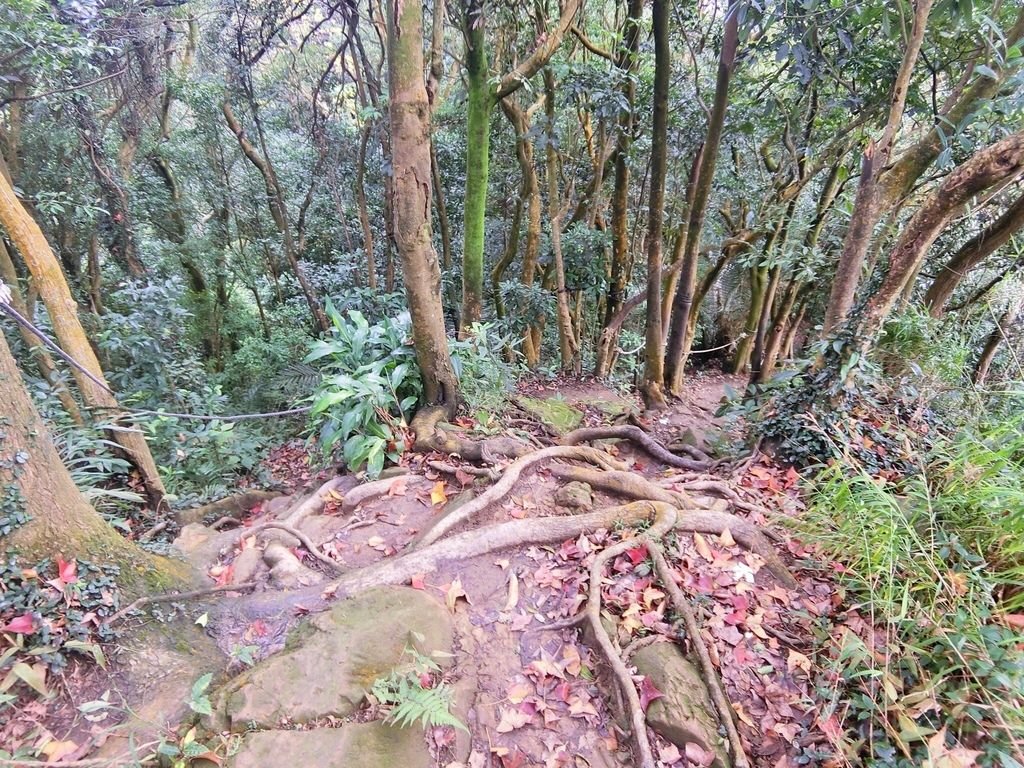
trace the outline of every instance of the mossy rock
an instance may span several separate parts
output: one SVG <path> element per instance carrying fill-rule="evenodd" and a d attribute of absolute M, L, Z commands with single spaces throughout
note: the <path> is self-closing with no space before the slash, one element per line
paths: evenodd
<path fill-rule="evenodd" d="M 372 590 L 343 602 L 304 623 L 290 636 L 286 650 L 263 661 L 218 691 L 212 725 L 218 729 L 240 732 L 252 727 L 273 728 L 284 722 L 303 724 L 326 716 L 345 717 L 358 710 L 375 681 L 411 661 L 405 650 L 411 647 L 443 664 L 451 655 L 453 632 L 450 614 L 442 604 L 422 591 L 401 587 L 389 587 Z"/>
<path fill-rule="evenodd" d="M 583 419 L 583 413 L 563 400 L 554 398 L 544 399 L 522 397 L 518 400 L 526 410 L 538 418 L 547 426 L 557 433 L 563 435 L 579 427 Z"/>
<path fill-rule="evenodd" d="M 431 768 L 434 764 L 424 738 L 423 730 L 419 727 L 401 728 L 385 725 L 380 722 L 346 724 L 339 728 L 327 728 L 304 731 L 290 730 L 272 730 L 253 733 L 245 737 L 238 752 L 228 762 L 229 768 L 292 768 L 310 766 L 323 768 Z"/>

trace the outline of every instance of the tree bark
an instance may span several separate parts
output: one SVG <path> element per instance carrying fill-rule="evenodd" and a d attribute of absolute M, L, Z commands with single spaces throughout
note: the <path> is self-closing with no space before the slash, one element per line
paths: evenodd
<path fill-rule="evenodd" d="M 442 406 L 450 418 L 459 403 L 458 383 L 451 363 L 440 294 L 440 271 L 431 236 L 431 212 L 430 112 L 423 72 L 422 8 L 420 3 L 388 0 L 387 33 L 389 89 L 389 112 L 395 197 L 393 204 L 394 230 L 411 317 L 415 350 L 424 385 L 424 404 Z"/>
<path fill-rule="evenodd" d="M 999 346 L 1007 338 L 1011 328 L 1021 313 L 1024 303 L 1019 297 L 1015 297 L 998 321 L 988 337 L 972 373 L 972 383 L 976 386 L 984 386 Z"/>
<path fill-rule="evenodd" d="M 649 211 L 647 238 L 647 292 L 645 334 L 645 360 L 644 377 L 641 390 L 647 409 L 664 408 L 666 404 L 662 388 L 665 376 L 664 361 L 664 343 L 662 331 L 661 284 L 662 277 L 665 186 L 667 171 L 667 132 L 669 83 L 671 75 L 671 55 L 668 36 L 668 0 L 653 0 L 652 7 L 653 33 L 655 45 L 655 64 L 653 106 Z"/>
<path fill-rule="evenodd" d="M 0 221 L 31 273 L 33 282 L 47 308 L 51 323 L 60 346 L 98 380 L 105 383 L 99 362 L 79 321 L 76 304 L 61 271 L 59 263 L 41 230 L 19 201 L 5 175 L 0 172 Z M 139 474 L 151 504 L 158 510 L 163 509 L 166 492 L 150 450 L 142 434 L 136 430 L 117 429 L 110 432 L 111 439 L 118 444 Z M 117 411 L 119 407 L 115 396 L 75 368 L 73 374 L 84 401 L 88 407 Z"/>
<path fill-rule="evenodd" d="M 702 232 L 715 171 L 728 103 L 729 87 L 736 59 L 738 44 L 738 0 L 731 0 L 725 22 L 723 42 L 719 57 L 714 100 L 708 123 L 706 137 L 701 150 L 701 161 L 687 228 L 687 241 L 683 256 L 682 269 L 673 306 L 672 320 L 666 357 L 665 383 L 670 392 L 677 394 L 681 392 L 686 364 L 692 344 L 689 321 L 694 298 Z"/>
<path fill-rule="evenodd" d="M 990 255 L 1001 248 L 1019 231 L 1024 227 L 1024 193 L 1015 200 L 997 220 L 962 246 L 942 267 L 925 294 L 924 302 L 933 317 L 942 317 L 946 304 L 957 287 L 971 270 L 978 266 Z"/>
<path fill-rule="evenodd" d="M 365 165 L 367 145 L 369 140 L 372 124 L 368 121 L 361 132 L 359 149 L 357 159 L 357 166 L 355 184 L 359 219 L 363 234 L 364 248 L 366 259 L 366 274 L 368 287 L 375 291 L 377 287 L 376 265 L 374 247 L 374 238 L 368 210 L 365 187 Z"/>
<path fill-rule="evenodd" d="M 999 183 L 1024 171 L 1024 131 L 1011 135 L 978 152 L 951 172 L 944 181 L 924 202 L 905 227 L 890 255 L 887 274 L 867 303 L 857 325 L 857 337 L 863 354 L 870 348 L 906 284 L 934 241 L 955 214 L 974 197 Z"/>
<path fill-rule="evenodd" d="M 879 176 L 889 163 L 897 132 L 902 121 L 911 78 L 922 45 L 933 0 L 917 0 L 912 27 L 902 62 L 893 86 L 888 120 L 878 143 L 870 142 L 864 152 L 859 183 L 853 211 L 837 266 L 823 323 L 823 335 L 827 335 L 846 318 L 853 304 L 874 229 L 884 212 L 884 203 L 879 184 Z"/>

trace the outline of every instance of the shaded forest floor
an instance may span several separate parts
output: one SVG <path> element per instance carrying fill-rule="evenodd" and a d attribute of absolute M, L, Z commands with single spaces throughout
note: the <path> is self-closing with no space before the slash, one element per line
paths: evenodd
<path fill-rule="evenodd" d="M 467 727 L 408 728 L 378 757 L 351 725 L 375 723 L 389 713 L 386 703 L 367 695 L 374 681 L 351 670 L 360 652 L 358 638 L 345 642 L 344 659 L 322 658 L 321 668 L 303 666 L 300 624 L 336 598 L 335 572 L 352 572 L 401 555 L 437 518 L 484 492 L 494 482 L 480 468 L 452 457 L 406 453 L 401 466 L 374 483 L 310 471 L 304 446 L 293 442 L 272 452 L 266 463 L 289 493 L 222 516 L 214 513 L 181 529 L 175 544 L 211 584 L 252 592 L 243 609 L 233 608 L 233 592 L 215 602 L 166 604 L 145 622 L 198 623 L 227 656 L 229 664 L 197 661 L 192 673 L 171 681 L 168 671 L 142 678 L 131 670 L 148 661 L 112 649 L 110 671 L 71 669 L 59 700 L 28 705 L 5 723 L 0 738 L 12 745 L 44 730 L 68 745 L 68 758 L 87 756 L 110 732 L 124 694 L 135 711 L 144 700 L 150 721 L 181 717 L 184 702 L 204 715 L 199 730 L 211 764 L 290 766 L 306 746 L 295 742 L 296 734 L 332 729 L 340 741 L 315 743 L 340 755 L 321 765 L 545 766 L 639 766 L 628 731 L 629 703 L 587 628 L 564 625 L 587 605 L 593 561 L 604 548 L 642 534 L 645 526 L 598 528 L 564 540 L 447 560 L 390 588 L 388 608 L 372 620 L 370 648 L 390 633 L 402 637 L 398 659 L 373 661 L 378 679 L 391 668 L 414 669 L 422 687 L 451 692 L 452 714 Z M 693 494 L 706 509 L 727 510 L 764 531 L 797 579 L 795 589 L 781 583 L 760 555 L 739 544 L 728 527 L 716 535 L 673 531 L 661 540 L 676 581 L 694 610 L 708 654 L 721 681 L 746 755 L 755 766 L 825 765 L 840 727 L 835 705 L 840 693 L 818 660 L 838 651 L 848 632 L 866 638 L 873 630 L 854 611 L 844 610 L 825 563 L 816 562 L 783 524 L 802 509 L 797 474 L 761 454 L 739 456 L 735 440 L 714 415 L 728 387 L 743 386 L 726 375 L 707 373 L 694 378 L 686 399 L 654 417 L 641 415 L 638 402 L 593 381 L 523 381 L 512 401 L 516 406 L 503 420 L 461 425 L 487 437 L 511 435 L 542 447 L 574 428 L 633 422 L 668 446 L 687 445 L 717 458 L 710 471 L 669 468 L 626 440 L 594 443 L 638 476 L 668 491 Z M 649 725 L 658 766 L 736 764 L 695 657 L 696 645 L 679 624 L 668 589 L 659 580 L 642 542 L 609 560 L 600 588 L 601 617 L 609 638 L 629 668 Z M 546 462 L 526 471 L 510 492 L 475 519 L 474 526 L 578 515 L 623 504 L 622 496 L 558 477 Z M 216 694 L 192 687 L 206 670 L 235 678 Z M 265 524 L 288 519 L 321 553 L 317 558 L 289 532 Z M 88 700 L 110 702 L 109 719 L 81 711 Z M 199 737 L 172 722 L 170 744 Z M 118 736 L 99 754 L 118 755 L 127 742 Z M 327 648 L 336 629 L 316 625 Z M 444 648 L 419 648 L 425 635 Z M 435 650 L 437 665 L 417 666 Z M 313 513 L 295 515 L 313 497 Z M 325 685 L 319 675 L 336 676 L 336 685 Z M 431 598 L 424 614 L 419 595 Z"/>

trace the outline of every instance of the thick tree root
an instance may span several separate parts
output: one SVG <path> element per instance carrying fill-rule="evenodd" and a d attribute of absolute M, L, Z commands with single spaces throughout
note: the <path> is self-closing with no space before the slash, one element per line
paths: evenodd
<path fill-rule="evenodd" d="M 319 489 L 288 510 L 282 521 L 288 525 L 295 527 L 306 517 L 321 513 L 328 499 L 333 495 L 338 496 L 337 491 L 343 486 L 344 478 L 336 476 L 323 483 Z"/>
<path fill-rule="evenodd" d="M 426 484 L 426 480 L 418 475 L 399 475 L 401 476 L 367 482 L 353 488 L 343 495 L 342 508 L 347 511 L 353 510 L 360 504 L 375 498 L 388 494 L 397 483 L 416 484 Z"/>
<path fill-rule="evenodd" d="M 471 465 L 467 465 L 459 467 L 445 462 L 430 460 L 425 463 L 430 468 L 442 473 L 454 475 L 461 471 L 476 477 L 483 477 L 496 482 L 501 476 L 500 470 L 490 467 L 478 467 Z"/>
<path fill-rule="evenodd" d="M 670 600 L 677 614 L 681 616 L 692 646 L 696 651 L 720 721 L 724 728 L 732 751 L 733 765 L 737 768 L 749 768 L 750 764 L 746 756 L 741 739 L 734 721 L 734 712 L 729 702 L 716 669 L 711 659 L 709 650 L 703 638 L 695 615 L 686 596 L 675 581 L 673 570 L 668 562 L 660 543 L 647 536 L 648 552 L 652 559 L 660 581 L 667 590 Z"/>
<path fill-rule="evenodd" d="M 554 465 L 549 469 L 554 475 L 563 479 L 584 482 L 608 492 L 636 499 L 652 500 L 684 509 L 691 507 L 692 503 L 685 494 L 665 489 L 634 473 L 619 471 L 596 471 L 588 468 Z M 713 533 L 728 529 L 738 543 L 764 560 L 767 567 L 778 580 L 789 588 L 796 588 L 797 582 L 760 529 L 747 521 L 730 514 L 709 511 L 700 514 L 705 523 L 716 531 L 691 528 L 694 532 Z"/>
<path fill-rule="evenodd" d="M 500 480 L 485 492 L 471 501 L 459 507 L 453 512 L 443 517 L 423 533 L 413 545 L 417 548 L 429 546 L 454 527 L 462 523 L 469 521 L 493 504 L 499 501 L 509 493 L 526 469 L 538 463 L 556 458 L 586 461 L 608 469 L 624 470 L 625 466 L 603 452 L 593 448 L 581 446 L 553 446 L 531 452 L 509 465 L 504 471 Z"/>
<path fill-rule="evenodd" d="M 267 521 L 251 527 L 238 529 L 239 538 L 253 536 L 266 530 L 274 529 L 283 531 L 298 540 L 307 551 L 319 562 L 324 565 L 334 574 L 344 573 L 345 569 L 342 565 L 323 554 L 310 538 L 298 529 L 288 523 L 276 521 Z"/>
<path fill-rule="evenodd" d="M 710 462 L 696 460 L 676 455 L 667 449 L 656 440 L 637 426 L 628 425 L 576 429 L 568 434 L 562 441 L 562 445 L 571 445 L 605 439 L 627 439 L 639 445 L 654 458 L 667 465 L 688 470 L 703 471 L 711 467 Z"/>
<path fill-rule="evenodd" d="M 526 455 L 533 450 L 529 445 L 517 439 L 506 437 L 497 437 L 476 441 L 463 438 L 439 427 L 447 419 L 447 411 L 442 407 L 438 406 L 419 410 L 412 421 L 411 428 L 415 436 L 414 450 L 421 453 L 438 452 L 446 454 L 456 454 L 466 460 L 493 464 L 501 457 L 519 458 Z"/>

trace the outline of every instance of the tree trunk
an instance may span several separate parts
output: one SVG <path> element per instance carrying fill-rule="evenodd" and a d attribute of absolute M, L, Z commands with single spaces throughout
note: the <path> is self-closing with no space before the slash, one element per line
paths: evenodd
<path fill-rule="evenodd" d="M 422 7 L 420 3 L 389 0 L 387 18 L 390 129 L 395 197 L 393 203 L 394 228 L 412 323 L 414 346 L 423 381 L 425 404 L 443 406 L 450 418 L 459 403 L 458 382 L 451 364 L 440 293 L 440 271 L 431 236 L 430 112 L 423 73 Z"/>
<path fill-rule="evenodd" d="M 465 68 L 467 84 L 466 184 L 465 195 L 463 262 L 462 268 L 463 284 L 461 331 L 465 335 L 474 323 L 480 322 L 482 316 L 484 244 L 488 179 L 490 117 L 492 105 L 485 37 L 484 5 L 482 0 L 469 0 L 466 7 L 464 28 L 466 40 Z"/>
<path fill-rule="evenodd" d="M 610 375 L 619 329 L 611 325 L 626 299 L 625 295 L 631 268 L 631 257 L 628 224 L 630 170 L 629 165 L 629 153 L 634 131 L 634 108 L 636 85 L 634 75 L 638 62 L 640 29 L 644 0 L 629 0 L 626 19 L 623 24 L 621 51 L 615 65 L 623 74 L 623 97 L 627 105 L 619 114 L 614 170 L 614 184 L 611 203 L 612 254 L 601 337 L 598 344 L 595 375 L 602 377 Z"/>
<path fill-rule="evenodd" d="M 879 183 L 879 176 L 889 163 L 897 132 L 902 121 L 911 78 L 922 44 L 933 0 L 916 0 L 913 23 L 901 65 L 894 83 L 888 120 L 878 143 L 870 142 L 864 152 L 860 178 L 853 211 L 837 266 L 823 324 L 823 335 L 827 335 L 846 318 L 853 304 L 867 252 L 871 242 L 874 229 L 885 210 Z"/>
<path fill-rule="evenodd" d="M 997 220 L 962 246 L 950 260 L 942 267 L 925 294 L 924 303 L 934 317 L 942 317 L 945 306 L 953 292 L 971 270 L 1004 245 L 1019 231 L 1024 227 L 1024 193 L 1015 200 Z"/>
<path fill-rule="evenodd" d="M 868 300 L 857 325 L 857 338 L 862 354 L 870 348 L 910 277 L 927 254 L 929 248 L 954 215 L 975 196 L 1024 170 L 1024 131 L 1009 135 L 995 144 L 979 151 L 949 174 L 944 181 L 924 202 L 905 227 L 890 255 L 887 273 L 878 288 Z"/>
<path fill-rule="evenodd" d="M 562 218 L 561 199 L 558 180 L 559 172 L 558 152 L 554 141 L 549 140 L 546 144 L 546 160 L 549 214 L 549 231 L 556 296 L 556 313 L 561 365 L 562 370 L 578 372 L 578 350 L 569 303 L 565 274 L 563 253 L 561 243 L 561 222 Z M 545 69 L 544 76 L 546 99 L 546 110 L 550 132 L 555 130 L 555 85 L 553 73 L 549 69 Z"/>
<path fill-rule="evenodd" d="M 999 346 L 1007 338 L 1011 328 L 1021 313 L 1024 303 L 1019 297 L 1015 297 L 996 325 L 988 337 L 973 371 L 972 376 L 972 381 L 975 386 L 980 386 L 984 385 Z"/>
<path fill-rule="evenodd" d="M 767 287 L 768 267 L 753 266 L 750 270 L 750 282 L 751 298 L 747 316 L 744 327 L 744 334 L 737 347 L 729 367 L 729 372 L 735 374 L 746 372 L 748 368 L 753 347 L 754 337 L 765 301 Z"/>
<path fill-rule="evenodd" d="M 668 0 L 652 0 L 653 33 L 655 46 L 655 64 L 653 106 L 649 212 L 647 236 L 647 291 L 645 337 L 645 360 L 644 377 L 641 390 L 647 409 L 663 408 L 666 404 L 662 388 L 664 377 L 664 344 L 662 328 L 661 286 L 662 276 L 665 187 L 667 171 L 667 131 L 669 82 L 671 77 L 671 57 L 668 34 Z"/>
<path fill-rule="evenodd" d="M 18 329 L 22 339 L 36 364 L 40 374 L 57 396 L 62 406 L 74 424 L 82 427 L 85 423 L 77 402 L 72 393 L 62 379 L 48 350 L 31 330 L 19 325 Z M 19 279 L 5 242 L 0 237 L 0 282 L 6 283 L 11 293 L 10 306 L 25 318 L 30 318 L 32 313 L 26 304 L 19 287 Z"/>
<path fill-rule="evenodd" d="M 81 494 L 60 459 L 47 430 L 20 377 L 18 368 L 2 333 L 0 333 L 0 402 L 4 403 L 5 434 L 0 443 L 0 481 L 17 489 L 16 495 L 6 494 L 5 500 L 22 505 L 30 520 L 5 537 L 3 545 L 21 556 L 30 564 L 45 558 L 82 559 L 120 566 L 119 585 L 132 597 L 153 589 L 166 589 L 181 585 L 188 580 L 188 571 L 182 562 L 153 557 L 121 536 L 101 518 Z M 15 464 L 9 459 L 16 454 L 23 454 L 28 459 Z"/>
<path fill-rule="evenodd" d="M 373 232 L 368 210 L 365 187 L 365 170 L 366 152 L 372 124 L 367 122 L 362 131 L 357 159 L 357 168 L 355 181 L 357 202 L 360 224 L 362 229 L 366 259 L 366 267 L 367 285 L 373 290 L 377 290 L 377 282 Z"/>
<path fill-rule="evenodd" d="M 77 307 L 55 256 L 38 225 L 28 214 L 17 198 L 5 175 L 0 172 L 0 220 L 31 273 L 33 282 L 46 306 L 57 339 L 63 349 L 97 379 L 105 384 L 100 364 L 79 321 Z M 127 458 L 138 471 L 151 504 L 157 511 L 164 507 L 165 489 L 148 446 L 142 434 L 136 430 L 117 429 L 111 431 L 110 436 L 124 452 Z M 76 368 L 73 372 L 84 401 L 88 407 L 112 411 L 120 409 L 116 399 L 109 390 L 99 385 Z"/>
<path fill-rule="evenodd" d="M 701 150 L 701 161 L 687 228 L 687 241 L 683 256 L 682 269 L 674 302 L 666 359 L 666 385 L 673 394 L 681 393 L 686 364 L 693 341 L 690 322 L 691 308 L 693 304 L 700 250 L 700 242 L 715 171 L 728 103 L 728 93 L 738 46 L 738 0 L 730 0 L 725 23 L 722 47 L 719 57 L 714 100 L 708 123 L 706 137 Z"/>

